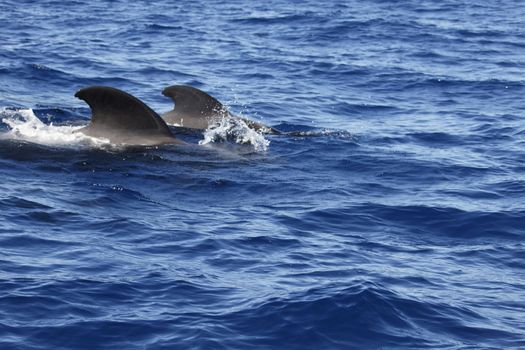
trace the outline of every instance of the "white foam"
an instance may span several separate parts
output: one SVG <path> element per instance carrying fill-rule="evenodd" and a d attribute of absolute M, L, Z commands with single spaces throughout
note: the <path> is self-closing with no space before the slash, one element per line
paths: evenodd
<path fill-rule="evenodd" d="M 248 126 L 243 120 L 229 117 L 225 117 L 212 124 L 204 131 L 204 139 L 198 142 L 199 144 L 204 145 L 217 142 L 233 141 L 239 144 L 251 144 L 256 152 L 267 152 L 270 142 L 269 140 L 265 139 L 264 135 L 248 127 Z"/>
<path fill-rule="evenodd" d="M 2 122 L 6 124 L 10 129 L 6 132 L 1 134 L 0 137 L 4 139 L 9 139 L 20 140 L 50 146 L 73 147 L 106 147 L 110 144 L 109 140 L 90 137 L 76 131 L 82 127 L 74 126 L 55 126 L 52 124 L 48 125 L 42 122 L 34 113 L 32 109 L 25 109 L 15 110 L 3 108 L 0 111 L 0 117 L 2 117 Z"/>

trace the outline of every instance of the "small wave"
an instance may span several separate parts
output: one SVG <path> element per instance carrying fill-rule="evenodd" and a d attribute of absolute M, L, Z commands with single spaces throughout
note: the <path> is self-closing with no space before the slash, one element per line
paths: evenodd
<path fill-rule="evenodd" d="M 218 143 L 232 141 L 238 144 L 251 144 L 256 152 L 263 152 L 267 151 L 270 143 L 262 134 L 248 127 L 248 126 L 243 120 L 235 118 L 226 117 L 209 126 L 204 133 L 204 139 L 198 142 L 199 144 L 204 145 L 212 143 Z"/>
<path fill-rule="evenodd" d="M 299 22 L 311 22 L 314 18 L 318 20 L 322 20 L 320 18 L 315 16 L 313 12 L 307 12 L 303 14 L 294 14 L 284 15 L 274 12 L 257 12 L 248 17 L 232 19 L 232 22 L 245 24 L 256 25 L 286 24 L 292 22 L 296 23 Z"/>
<path fill-rule="evenodd" d="M 95 138 L 87 136 L 81 133 L 75 132 L 82 127 L 77 126 L 56 126 L 52 124 L 48 125 L 42 122 L 34 113 L 33 109 L 22 109 L 16 110 L 4 108 L 0 110 L 1 121 L 9 127 L 8 131 L 0 134 L 0 139 L 17 140 L 29 142 L 48 146 L 71 147 L 103 147 L 109 145 L 109 140 Z"/>
<path fill-rule="evenodd" d="M 299 131 L 293 131 L 284 133 L 284 135 L 295 137 L 331 137 L 339 139 L 347 139 L 353 141 L 357 141 L 356 136 L 351 133 L 347 131 L 342 130 L 324 129 L 319 130 Z"/>
<path fill-rule="evenodd" d="M 181 26 L 166 25 L 155 23 L 151 24 L 148 24 L 145 26 L 146 28 L 154 31 L 171 30 L 182 30 L 185 28 Z"/>
<path fill-rule="evenodd" d="M 274 128 L 280 132 L 278 135 L 301 138 L 302 137 L 326 137 L 340 139 L 346 139 L 352 141 L 357 141 L 357 136 L 349 131 L 337 129 L 327 128 L 320 128 L 307 125 L 297 124 L 282 123 L 274 126 Z"/>
<path fill-rule="evenodd" d="M 275 340 L 284 348 L 303 349 L 308 348 L 380 348 L 386 344 L 388 348 L 427 348 L 448 347 L 454 343 L 477 343 L 489 347 L 499 340 L 510 339 L 508 345 L 514 345 L 520 341 L 517 335 L 505 329 L 500 329 L 480 314 L 469 308 L 403 296 L 370 282 L 363 282 L 344 289 L 332 291 L 326 288 L 313 289 L 305 293 L 298 293 L 287 298 L 269 300 L 257 306 L 231 313 L 221 317 L 220 321 L 225 323 L 230 330 L 262 339 L 269 338 Z M 487 335 L 486 340 L 479 336 Z"/>

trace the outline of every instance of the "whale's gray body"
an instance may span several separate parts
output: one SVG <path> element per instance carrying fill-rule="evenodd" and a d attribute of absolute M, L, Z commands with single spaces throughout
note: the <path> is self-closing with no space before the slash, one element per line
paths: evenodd
<path fill-rule="evenodd" d="M 267 133 L 279 133 L 274 129 L 249 120 L 231 115 L 219 101 L 202 91 L 189 86 L 177 85 L 163 89 L 163 94 L 171 98 L 176 103 L 173 110 L 160 116 L 139 99 L 123 91 L 114 88 L 103 86 L 94 86 L 85 88 L 78 91 L 74 96 L 83 100 L 90 106 L 92 113 L 90 124 L 78 131 L 89 136 L 108 139 L 112 144 L 139 145 L 184 144 L 173 135 L 167 123 L 194 129 L 205 129 L 212 123 L 217 122 L 226 117 L 240 119 L 244 121 L 250 128 Z"/>

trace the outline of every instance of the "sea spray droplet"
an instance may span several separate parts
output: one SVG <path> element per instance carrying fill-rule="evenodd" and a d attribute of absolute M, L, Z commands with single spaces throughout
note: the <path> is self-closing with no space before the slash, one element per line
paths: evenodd
<path fill-rule="evenodd" d="M 262 152 L 267 151 L 270 143 L 263 135 L 252 129 L 242 120 L 237 118 L 226 117 L 212 124 L 204 131 L 204 139 L 198 142 L 202 145 L 211 143 L 220 142 L 232 141 L 239 144 L 251 144 L 256 152 Z"/>

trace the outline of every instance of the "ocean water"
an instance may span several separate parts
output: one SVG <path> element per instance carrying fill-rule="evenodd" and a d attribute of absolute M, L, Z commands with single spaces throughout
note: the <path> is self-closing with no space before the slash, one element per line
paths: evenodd
<path fill-rule="evenodd" d="M 519 1 L 254 1 L 0 1 L 0 349 L 525 349 L 525 4 Z M 171 110 L 172 102 L 160 94 L 164 86 L 188 84 L 211 93 L 235 113 L 294 134 L 262 135 L 225 126 L 200 132 L 173 128 L 189 146 L 120 147 L 72 132 L 89 121 L 90 109 L 73 94 L 87 85 L 108 85 L 130 92 L 159 112 Z"/>

